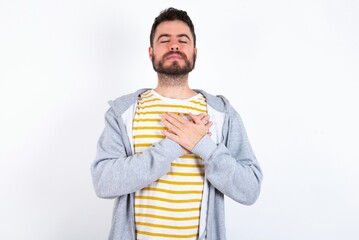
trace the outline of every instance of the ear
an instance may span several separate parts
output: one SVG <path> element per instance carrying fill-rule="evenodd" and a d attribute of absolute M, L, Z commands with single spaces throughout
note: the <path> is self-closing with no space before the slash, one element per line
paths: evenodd
<path fill-rule="evenodd" d="M 148 51 L 150 60 L 152 61 L 153 53 L 153 48 L 151 47 L 149 47 Z"/>
<path fill-rule="evenodd" d="M 194 53 L 196 60 L 197 58 L 197 48 L 194 48 Z"/>

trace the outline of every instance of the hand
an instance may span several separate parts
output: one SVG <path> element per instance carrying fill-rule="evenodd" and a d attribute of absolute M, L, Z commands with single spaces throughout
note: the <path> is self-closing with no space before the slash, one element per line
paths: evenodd
<path fill-rule="evenodd" d="M 197 118 L 196 122 L 193 118 L 191 119 L 190 120 L 195 123 L 199 121 L 206 125 L 207 123 L 211 123 L 211 125 L 207 126 L 210 128 L 211 127 L 213 123 L 209 121 L 210 117 L 208 114 L 203 113 L 197 114 L 199 115 L 194 115 L 190 113 L 190 115 L 198 117 Z M 207 134 L 207 135 L 212 136 L 212 134 L 209 130 L 209 128 Z M 182 112 L 180 115 L 181 116 L 183 116 Z"/>
<path fill-rule="evenodd" d="M 204 113 L 201 113 L 197 115 L 194 115 L 198 117 L 197 122 L 198 120 L 198 119 L 204 124 L 210 123 L 209 122 L 210 117 L 209 115 Z M 183 155 L 189 154 L 192 152 L 186 149 L 187 148 L 182 147 L 182 148 L 184 151 Z M 209 130 L 207 133 L 207 135 L 212 136 L 212 134 Z M 194 119 L 188 119 L 191 121 L 195 123 Z M 185 116 L 181 113 L 178 115 L 183 116 Z"/>
<path fill-rule="evenodd" d="M 194 147 L 200 140 L 204 136 L 207 134 L 210 135 L 209 128 L 214 124 L 209 121 L 210 116 L 202 113 L 203 114 L 196 115 L 189 113 L 190 120 L 186 119 L 182 114 L 178 115 L 173 113 L 166 113 L 162 115 L 162 120 L 163 124 L 167 127 L 168 131 L 161 131 L 165 136 L 173 140 L 182 146 L 187 152 L 191 151 Z"/>

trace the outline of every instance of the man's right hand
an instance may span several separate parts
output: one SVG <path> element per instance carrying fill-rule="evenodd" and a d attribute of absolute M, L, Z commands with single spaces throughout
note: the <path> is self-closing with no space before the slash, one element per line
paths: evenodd
<path fill-rule="evenodd" d="M 174 129 L 170 122 L 164 118 L 171 118 L 174 120 L 173 117 L 180 121 L 184 123 L 188 122 L 191 124 L 200 125 L 202 125 L 198 127 L 201 127 L 207 130 L 206 134 L 210 136 L 213 134 L 209 131 L 210 128 L 213 124 L 213 122 L 209 121 L 210 117 L 208 114 L 202 113 L 196 115 L 191 113 L 189 113 L 189 118 L 186 118 L 182 113 L 177 116 L 173 116 L 173 114 L 166 114 L 165 117 L 162 119 L 167 128 L 171 126 L 172 129 Z M 165 135 L 175 141 L 181 145 L 184 151 L 184 154 L 188 154 L 192 152 L 190 151 L 194 146 L 204 135 L 197 137 L 196 137 L 192 134 L 197 131 L 187 133 L 187 134 L 183 131 L 181 135 L 185 136 L 185 140 L 180 140 L 179 135 L 169 129 L 168 131 L 164 132 Z M 174 128 L 178 131 L 180 129 L 182 124 L 181 124 Z M 192 140 L 188 140 L 191 138 L 191 135 L 193 135 L 192 137 L 196 138 L 196 139 Z M 186 144 L 191 147 L 187 148 L 186 149 Z M 180 143 L 183 141 L 183 145 Z M 171 122 L 175 122 L 177 121 L 173 121 Z M 182 129 L 185 131 L 187 130 Z M 195 143 L 191 142 L 194 141 Z M 177 118 L 180 117 L 182 118 Z"/>

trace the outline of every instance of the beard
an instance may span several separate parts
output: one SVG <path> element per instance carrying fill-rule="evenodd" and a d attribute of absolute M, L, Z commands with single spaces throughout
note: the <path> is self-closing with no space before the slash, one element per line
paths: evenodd
<path fill-rule="evenodd" d="M 174 52 L 167 52 L 158 62 L 155 55 L 153 55 L 152 60 L 153 69 L 158 73 L 161 74 L 168 76 L 174 76 L 172 77 L 179 76 L 183 76 L 187 74 L 193 70 L 195 66 L 196 56 L 194 52 L 192 56 L 192 61 L 189 60 L 186 55 L 181 52 L 175 52 L 176 54 L 180 55 L 185 62 L 185 66 L 181 66 L 178 61 L 173 61 L 171 65 L 169 66 L 164 66 L 164 62 L 166 58 L 170 55 L 174 53 Z"/>

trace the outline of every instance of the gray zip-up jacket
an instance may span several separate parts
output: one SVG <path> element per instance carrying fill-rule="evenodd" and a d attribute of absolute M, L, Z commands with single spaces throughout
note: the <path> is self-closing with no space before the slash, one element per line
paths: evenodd
<path fill-rule="evenodd" d="M 138 97 L 142 93 L 149 89 L 140 89 L 134 93 L 122 96 L 110 102 L 111 108 L 105 113 L 105 128 L 98 142 L 96 159 L 91 166 L 92 178 L 96 194 L 101 198 L 115 198 L 112 223 L 108 240 L 135 240 L 134 210 L 134 192 L 147 186 L 168 172 L 172 161 L 183 154 L 183 150 L 180 145 L 167 137 L 139 155 L 133 154 L 132 131 L 132 125 Z M 210 130 L 213 136 L 204 136 L 196 145 L 192 151 L 203 159 L 205 167 L 205 189 L 203 194 L 207 196 L 201 208 L 201 214 L 199 239 L 214 240 L 225 240 L 224 194 L 225 195 L 242 204 L 249 205 L 253 204 L 259 196 L 262 178 L 262 173 L 248 140 L 241 118 L 225 97 L 211 95 L 201 90 L 194 90 L 206 96 L 207 110 L 213 125 Z"/>

